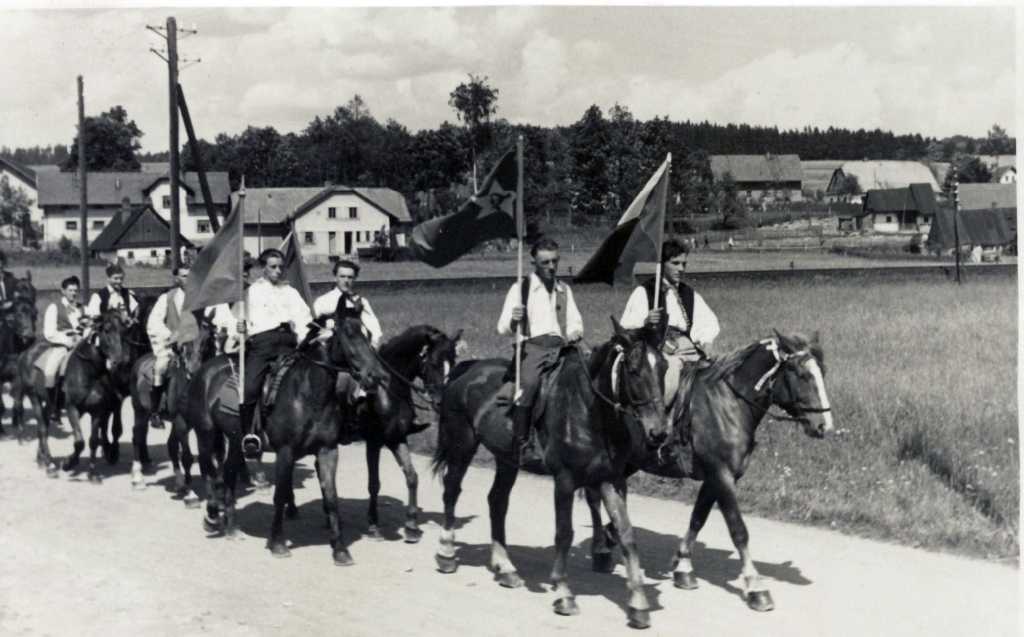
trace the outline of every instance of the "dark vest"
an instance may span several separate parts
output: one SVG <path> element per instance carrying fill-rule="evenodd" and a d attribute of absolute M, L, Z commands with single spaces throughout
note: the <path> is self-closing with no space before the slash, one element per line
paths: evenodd
<path fill-rule="evenodd" d="M 98 291 L 100 299 L 100 313 L 105 314 L 108 308 L 111 296 L 110 287 L 105 286 Z M 123 307 L 125 311 L 130 311 L 129 292 L 127 288 L 122 287 L 120 293 L 123 303 Z"/>
<path fill-rule="evenodd" d="M 57 311 L 57 329 L 62 332 L 66 332 L 76 329 L 77 326 L 72 324 L 68 313 L 68 309 L 62 301 L 56 301 Z"/>
<path fill-rule="evenodd" d="M 526 276 L 520 282 L 520 289 L 521 305 L 524 309 L 524 316 L 522 322 L 522 332 L 524 338 L 530 338 L 530 324 L 527 309 L 530 290 L 530 277 Z M 555 287 L 556 293 L 556 321 L 558 314 L 562 309 L 566 302 L 564 292 L 559 292 L 558 284 L 556 279 Z"/>
<path fill-rule="evenodd" d="M 680 282 L 676 289 L 677 294 L 680 300 L 685 313 L 686 325 L 684 332 L 688 337 L 693 322 L 694 300 L 694 290 L 684 282 Z M 649 310 L 655 307 L 654 293 L 655 281 L 653 278 L 642 285 L 647 293 Z M 666 289 L 664 285 L 660 287 L 657 307 L 665 308 Z M 666 310 L 663 316 L 660 332 L 663 334 L 667 328 L 668 319 Z"/>

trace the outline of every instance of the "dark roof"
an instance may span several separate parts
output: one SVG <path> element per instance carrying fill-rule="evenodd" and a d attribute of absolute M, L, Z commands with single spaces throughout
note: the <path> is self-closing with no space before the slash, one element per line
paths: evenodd
<path fill-rule="evenodd" d="M 128 197 L 130 204 L 143 205 L 147 202 L 146 194 L 161 181 L 169 180 L 168 175 L 143 172 L 92 172 L 87 174 L 88 186 L 88 204 L 93 205 L 120 205 L 124 197 Z M 40 171 L 37 176 L 39 206 L 77 205 L 79 201 L 78 177 L 76 172 Z M 231 197 L 227 172 L 209 172 L 207 176 L 214 204 L 226 205 Z M 183 174 L 181 182 L 187 193 L 187 200 L 190 205 L 202 205 L 203 201 L 197 173 L 192 172 Z"/>
<path fill-rule="evenodd" d="M 118 211 L 96 239 L 89 246 L 90 251 L 108 252 L 120 249 L 166 247 L 170 247 L 170 225 L 148 205 L 128 211 L 122 209 Z M 189 247 L 194 245 L 179 233 L 179 244 Z"/>
<path fill-rule="evenodd" d="M 960 183 L 959 188 L 959 205 L 961 210 L 975 210 L 995 208 L 1016 208 L 1016 183 L 1005 184 L 995 183 Z"/>
<path fill-rule="evenodd" d="M 0 157 L 0 165 L 16 175 L 26 183 L 34 188 L 36 187 L 36 174 L 34 170 L 4 157 Z"/>
<path fill-rule="evenodd" d="M 864 199 L 863 214 L 891 212 L 916 211 L 926 215 L 934 214 L 936 207 L 936 201 L 930 185 L 926 183 L 916 183 L 904 188 L 872 190 L 868 191 Z"/>
<path fill-rule="evenodd" d="M 335 185 L 322 188 L 312 187 L 282 188 L 255 188 L 246 190 L 245 223 L 273 224 L 284 223 L 300 216 L 333 195 L 351 193 L 356 195 L 400 223 L 412 221 L 404 196 L 397 191 L 387 188 L 370 188 Z M 237 198 L 237 192 L 232 197 L 232 204 Z"/>
<path fill-rule="evenodd" d="M 994 209 L 978 210 L 961 211 L 958 216 L 958 232 L 960 245 L 996 246 L 1015 242 L 1015 233 L 1007 222 L 1006 210 Z M 930 228 L 928 244 L 934 247 L 946 249 L 955 247 L 955 235 L 953 225 L 953 211 L 948 208 L 937 209 Z"/>
<path fill-rule="evenodd" d="M 798 154 L 790 155 L 711 155 L 710 160 L 710 167 L 715 180 L 721 180 L 726 173 L 730 173 L 735 182 L 787 182 L 803 180 L 803 172 Z"/>

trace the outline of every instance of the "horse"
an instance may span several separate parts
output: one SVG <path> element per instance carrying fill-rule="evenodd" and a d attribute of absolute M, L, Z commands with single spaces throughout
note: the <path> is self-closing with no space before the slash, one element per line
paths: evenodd
<path fill-rule="evenodd" d="M 626 466 L 641 461 L 664 440 L 668 432 L 663 403 L 663 383 L 667 362 L 647 330 L 624 330 L 613 317 L 614 338 L 597 349 L 588 362 L 576 346 L 563 348 L 558 365 L 543 384 L 539 419 L 534 408 L 538 442 L 543 452 L 544 469 L 554 477 L 554 498 L 556 511 L 555 560 L 551 575 L 556 591 L 555 613 L 572 616 L 580 612 L 568 583 L 567 562 L 573 536 L 572 521 L 573 494 L 579 487 L 598 487 L 606 506 L 622 530 L 622 545 L 627 557 L 629 600 L 628 620 L 631 627 L 649 626 L 649 603 L 643 589 L 643 576 L 624 497 Z M 436 558 L 441 573 L 454 573 L 458 567 L 454 544 L 455 508 L 464 476 L 481 442 L 496 458 L 494 482 L 488 496 L 491 524 L 491 549 L 490 566 L 502 586 L 515 588 L 523 583 L 507 553 L 505 523 L 510 494 L 519 470 L 508 411 L 507 359 L 460 363 L 444 391 L 433 467 L 435 475 L 443 474 L 444 525 Z"/>
<path fill-rule="evenodd" d="M 8 381 L 11 385 L 11 396 L 13 400 L 12 413 L 12 421 L 19 443 L 23 442 L 22 393 L 17 363 L 18 357 L 32 345 L 35 339 L 35 333 L 38 314 L 34 303 L 28 298 L 15 293 L 12 298 L 0 304 L 0 385 Z M 0 402 L 0 418 L 5 413 L 5 407 Z M 0 436 L 4 432 L 0 425 Z"/>
<path fill-rule="evenodd" d="M 369 400 L 361 404 L 357 417 L 364 440 L 367 460 L 369 501 L 368 514 L 369 525 L 368 536 L 379 540 L 378 494 L 380 490 L 379 463 L 381 450 L 386 447 L 392 453 L 405 475 L 408 491 L 408 500 L 403 530 L 406 543 L 417 543 L 423 535 L 418 525 L 418 509 L 417 498 L 418 476 L 412 462 L 407 440 L 408 436 L 427 429 L 431 423 L 415 423 L 417 406 L 436 411 L 442 389 L 455 362 L 457 345 L 461 337 L 461 329 L 451 337 L 430 325 L 420 325 L 409 328 L 383 345 L 380 350 L 380 357 L 390 377 Z M 418 378 L 423 382 L 424 390 L 413 388 L 413 382 Z M 416 399 L 414 392 L 419 395 L 420 403 L 415 405 Z"/>
<path fill-rule="evenodd" d="M 276 400 L 264 410 L 263 429 L 276 456 L 275 465 L 274 515 L 267 546 L 275 557 L 289 557 L 283 531 L 283 519 L 286 506 L 290 517 L 297 516 L 292 483 L 295 462 L 304 455 L 313 454 L 323 497 L 323 507 L 330 529 L 333 561 L 338 565 L 352 565 L 353 560 L 343 542 L 337 504 L 336 479 L 339 441 L 346 425 L 342 422 L 340 402 L 335 394 L 336 375 L 344 363 L 359 369 L 364 386 L 374 388 L 385 382 L 387 375 L 365 336 L 358 317 L 346 315 L 340 303 L 335 313 L 335 328 L 326 346 L 315 343 L 301 345 L 279 380 Z M 199 463 L 207 481 L 208 498 L 204 526 L 208 532 L 233 537 L 238 533 L 235 518 L 235 488 L 240 468 L 243 464 L 240 421 L 237 415 L 225 413 L 220 406 L 224 386 L 233 375 L 238 363 L 225 356 L 217 356 L 201 366 L 189 384 L 190 399 L 185 415 L 195 429 L 199 443 Z M 226 440 L 226 456 L 219 447 Z"/>
<path fill-rule="evenodd" d="M 168 455 L 174 471 L 176 492 L 184 498 L 186 505 L 190 507 L 198 505 L 198 498 L 191 496 L 191 470 L 193 458 L 188 439 L 190 428 L 184 417 L 185 407 L 189 397 L 188 388 L 190 380 L 200 365 L 215 356 L 217 332 L 214 326 L 200 314 L 197 336 L 194 340 L 172 346 L 172 355 L 165 377 L 165 392 L 166 414 L 172 423 L 167 440 Z M 154 355 L 150 352 L 140 357 L 132 367 L 130 392 L 134 415 L 133 434 L 133 457 L 131 483 L 133 488 L 138 490 L 145 489 L 143 471 L 145 466 L 151 464 L 147 440 L 150 415 L 155 408 L 151 403 L 152 376 Z"/>
<path fill-rule="evenodd" d="M 728 527 L 731 538 L 740 556 L 748 606 L 757 611 L 771 610 L 774 606 L 769 590 L 763 585 L 748 548 L 749 535 L 738 506 L 737 483 L 744 474 L 755 446 L 756 428 L 773 404 L 780 407 L 794 420 L 802 423 L 804 431 L 809 437 L 822 438 L 833 429 L 831 410 L 824 382 L 825 367 L 823 351 L 818 336 L 785 335 L 775 332 L 772 337 L 757 341 L 695 372 L 689 395 L 688 414 L 677 420 L 665 452 L 657 460 L 631 467 L 631 472 L 641 469 L 659 476 L 702 480 L 686 534 L 673 560 L 673 585 L 684 590 L 698 588 L 692 562 L 694 543 L 716 501 Z M 617 521 L 603 529 L 595 492 L 588 490 L 587 499 L 594 522 L 594 536 L 591 548 L 594 570 L 611 573 L 610 545 L 615 543 Z"/>

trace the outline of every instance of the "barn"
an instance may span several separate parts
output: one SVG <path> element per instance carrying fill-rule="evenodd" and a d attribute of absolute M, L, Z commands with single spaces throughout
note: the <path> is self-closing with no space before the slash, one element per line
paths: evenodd
<path fill-rule="evenodd" d="M 826 193 L 826 198 L 830 201 L 847 201 L 858 204 L 863 204 L 863 193 L 873 190 L 881 190 L 905 188 L 913 184 L 927 184 L 935 194 L 941 190 L 938 182 L 929 167 L 918 161 L 846 161 L 833 172 Z M 858 194 L 848 195 L 842 190 L 846 177 L 856 177 L 860 190 Z"/>
<path fill-rule="evenodd" d="M 123 262 L 129 264 L 144 264 L 162 266 L 169 259 L 171 230 L 168 222 L 149 205 L 135 207 L 123 206 L 115 215 L 88 247 L 93 255 L 109 262 Z M 179 244 L 185 248 L 195 247 L 189 240 L 179 234 Z"/>
<path fill-rule="evenodd" d="M 803 173 L 800 160 L 798 155 L 766 155 L 710 155 L 710 166 L 715 182 L 721 182 L 726 175 L 730 175 L 736 186 L 740 200 L 761 201 L 785 201 L 798 202 L 803 200 Z"/>
<path fill-rule="evenodd" d="M 936 201 L 934 193 L 928 184 L 912 184 L 905 188 L 874 190 L 868 191 L 865 196 L 862 211 L 850 220 L 840 219 L 840 228 L 846 225 L 846 229 L 867 230 L 879 233 L 898 233 L 903 232 L 928 233 L 936 208 Z M 852 220 L 852 227 L 848 225 Z"/>

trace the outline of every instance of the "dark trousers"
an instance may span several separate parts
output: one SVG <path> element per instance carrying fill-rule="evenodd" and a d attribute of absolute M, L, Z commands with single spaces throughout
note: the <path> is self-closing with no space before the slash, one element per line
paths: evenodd
<path fill-rule="evenodd" d="M 536 399 L 541 386 L 542 376 L 548 369 L 556 363 L 561 349 L 566 342 L 561 337 L 553 335 L 543 335 L 526 340 L 522 345 L 520 375 L 521 398 L 515 403 L 520 407 L 530 408 Z"/>
<path fill-rule="evenodd" d="M 259 399 L 260 390 L 273 362 L 282 356 L 294 351 L 297 346 L 297 338 L 291 330 L 286 328 L 279 328 L 258 334 L 246 340 L 245 372 L 243 400 L 243 405 L 254 405 Z"/>

